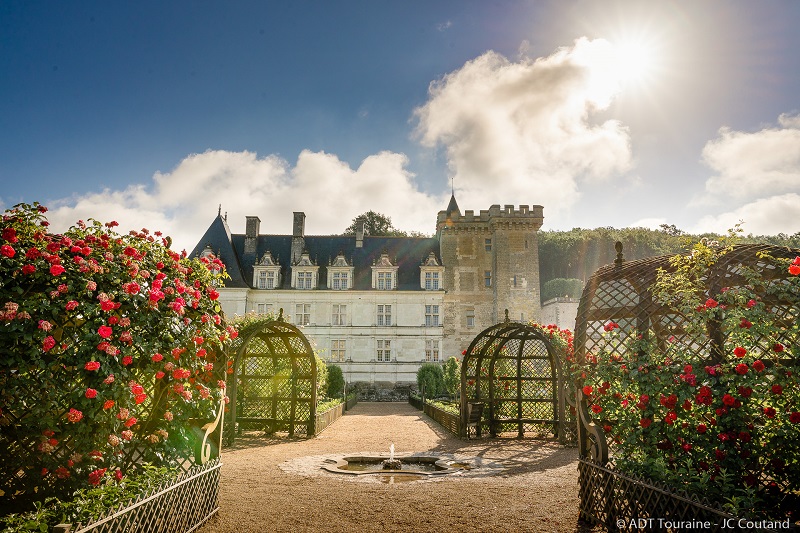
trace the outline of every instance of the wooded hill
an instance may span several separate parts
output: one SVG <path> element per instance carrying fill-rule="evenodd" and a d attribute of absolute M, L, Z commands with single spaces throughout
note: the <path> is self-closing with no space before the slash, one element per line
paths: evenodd
<path fill-rule="evenodd" d="M 600 267 L 613 262 L 616 257 L 615 242 L 622 241 L 624 260 L 633 260 L 662 255 L 670 255 L 685 252 L 702 239 L 717 240 L 723 237 L 716 234 L 690 235 L 685 233 L 673 226 L 662 225 L 662 229 L 629 228 L 617 229 L 609 227 L 590 229 L 577 228 L 567 231 L 542 231 L 538 232 L 539 246 L 540 280 L 542 301 L 558 296 L 565 296 L 565 287 L 572 286 L 569 296 L 579 297 L 580 293 L 575 294 L 576 283 L 568 284 L 566 280 L 579 280 L 583 283 Z M 761 243 L 800 248 L 800 232 L 793 235 L 780 234 L 775 236 L 734 235 L 735 242 L 748 243 Z"/>

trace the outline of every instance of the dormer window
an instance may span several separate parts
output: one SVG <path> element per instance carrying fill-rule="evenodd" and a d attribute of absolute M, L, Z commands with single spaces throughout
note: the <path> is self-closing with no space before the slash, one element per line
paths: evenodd
<path fill-rule="evenodd" d="M 354 272 L 354 268 L 346 259 L 343 253 L 339 252 L 334 261 L 329 264 L 327 271 L 327 288 L 333 290 L 347 290 L 352 288 Z"/>
<path fill-rule="evenodd" d="M 387 252 L 383 252 L 379 260 L 374 263 L 372 267 L 372 288 L 379 290 L 393 290 L 397 288 L 397 278 L 398 268 L 389 258 Z"/>
<path fill-rule="evenodd" d="M 420 287 L 425 290 L 438 290 L 442 289 L 442 281 L 444 273 L 444 267 L 440 265 L 435 256 L 434 252 L 430 252 L 429 256 L 423 261 L 420 267 Z"/>
<path fill-rule="evenodd" d="M 303 290 L 310 290 L 316 288 L 318 283 L 318 276 L 319 266 L 311 260 L 307 251 L 303 251 L 300 257 L 296 263 L 292 265 L 292 288 Z"/>
<path fill-rule="evenodd" d="M 260 260 L 254 265 L 253 286 L 258 289 L 275 289 L 280 287 L 280 265 L 272 256 L 271 251 L 266 251 Z"/>

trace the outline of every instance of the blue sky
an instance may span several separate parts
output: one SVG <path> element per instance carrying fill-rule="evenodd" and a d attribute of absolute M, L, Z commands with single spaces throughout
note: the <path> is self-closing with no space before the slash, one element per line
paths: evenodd
<path fill-rule="evenodd" d="M 234 232 L 243 232 L 245 215 L 259 215 L 263 233 L 290 233 L 292 211 L 306 211 L 308 234 L 340 233 L 356 215 L 371 209 L 388 214 L 399 228 L 433 233 L 436 212 L 446 206 L 452 181 L 462 211 L 486 209 L 492 204 L 543 204 L 546 229 L 674 225 L 688 231 L 725 231 L 742 219 L 746 233 L 767 234 L 800 232 L 800 36 L 800 2 L 414 1 L 398 2 L 2 2 L 0 10 L 0 208 L 37 200 L 49 206 L 52 225 L 60 230 L 80 219 L 118 220 L 123 229 L 156 228 L 174 236 L 177 246 L 192 249 L 221 206 Z"/>

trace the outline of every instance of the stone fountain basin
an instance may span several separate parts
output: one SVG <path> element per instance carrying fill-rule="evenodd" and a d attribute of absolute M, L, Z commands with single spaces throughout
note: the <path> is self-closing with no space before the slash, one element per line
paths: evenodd
<path fill-rule="evenodd" d="M 382 462 L 390 458 L 387 456 L 352 455 L 334 459 L 328 459 L 322 468 L 329 472 L 354 476 L 381 474 L 402 475 L 411 475 L 431 477 L 446 475 L 469 468 L 468 464 L 433 456 L 415 455 L 397 456 L 393 457 L 402 463 L 401 469 L 383 469 Z"/>

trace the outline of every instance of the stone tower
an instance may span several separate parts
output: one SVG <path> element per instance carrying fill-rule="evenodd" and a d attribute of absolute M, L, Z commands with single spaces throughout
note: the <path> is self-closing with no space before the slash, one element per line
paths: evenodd
<path fill-rule="evenodd" d="M 537 205 L 530 207 L 522 204 L 517 211 L 512 205 L 494 205 L 476 215 L 469 209 L 462 215 L 453 195 L 446 210 L 438 212 L 437 227 L 442 261 L 446 268 L 444 278 L 444 325 L 443 358 L 460 354 L 482 330 L 504 319 L 507 308 L 511 320 L 522 321 L 537 320 L 540 307 L 538 244 L 538 232 L 543 222 L 543 207 Z"/>

